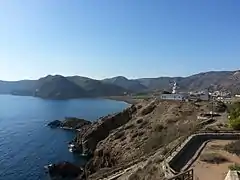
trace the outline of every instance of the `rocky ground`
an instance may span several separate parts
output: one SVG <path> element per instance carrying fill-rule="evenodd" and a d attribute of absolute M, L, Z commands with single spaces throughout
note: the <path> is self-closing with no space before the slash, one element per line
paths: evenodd
<path fill-rule="evenodd" d="M 65 121 L 65 125 L 69 127 L 74 126 L 78 131 L 74 143 L 78 149 L 82 149 L 78 152 L 88 153 L 92 154 L 92 158 L 87 163 L 84 170 L 84 176 L 79 177 L 78 180 L 83 179 L 95 180 L 100 179 L 120 179 L 139 180 L 143 179 L 154 180 L 163 179 L 163 173 L 161 163 L 164 159 L 164 155 L 186 136 L 201 129 L 216 130 L 227 128 L 226 123 L 226 113 L 223 112 L 227 109 L 221 103 L 214 104 L 214 110 L 225 116 L 216 117 L 216 121 L 209 121 L 197 119 L 200 114 L 207 113 L 212 110 L 212 105 L 207 102 L 191 102 L 169 101 L 162 101 L 155 99 L 143 99 L 119 113 L 100 118 L 97 122 L 91 123 L 82 120 L 80 125 L 76 119 Z"/>
<path fill-rule="evenodd" d="M 89 126 L 83 127 L 78 134 L 75 141 L 83 150 L 83 152 L 92 152 L 94 157 L 86 164 L 85 171 L 88 179 L 99 179 L 109 177 L 117 172 L 124 172 L 117 178 L 122 179 L 162 179 L 163 175 L 160 163 L 163 159 L 163 156 L 183 137 L 200 129 L 210 126 L 206 120 L 197 120 L 197 116 L 204 112 L 209 112 L 211 109 L 211 105 L 207 102 L 200 102 L 196 103 L 192 102 L 168 101 L 164 101 L 150 99 L 146 100 L 142 100 L 140 103 L 133 105 L 122 112 L 117 114 L 107 116 L 102 118 L 98 121 Z M 225 127 L 224 123 L 222 120 L 219 127 Z M 213 123 L 211 120 L 209 123 Z M 208 129 L 214 129 L 212 127 Z"/>
<path fill-rule="evenodd" d="M 201 153 L 199 157 L 194 163 L 192 166 L 194 170 L 195 179 L 198 180 L 205 180 L 224 179 L 226 176 L 229 170 L 230 166 L 235 164 L 235 163 L 239 164 L 240 162 L 240 157 L 233 153 L 231 153 L 227 152 L 224 148 L 227 144 L 232 142 L 233 141 L 221 140 L 214 140 L 210 142 L 209 142 Z"/>

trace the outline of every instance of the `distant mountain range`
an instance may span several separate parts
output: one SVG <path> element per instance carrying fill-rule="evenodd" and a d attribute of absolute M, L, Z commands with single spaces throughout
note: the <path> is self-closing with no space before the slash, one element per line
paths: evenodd
<path fill-rule="evenodd" d="M 87 97 L 95 97 L 118 96 L 123 95 L 127 93 L 131 93 L 152 92 L 156 90 L 162 91 L 165 90 L 170 90 L 174 81 L 176 81 L 178 85 L 180 90 L 185 91 L 189 91 L 209 89 L 216 90 L 227 90 L 235 94 L 240 92 L 240 71 L 212 71 L 210 72 L 201 73 L 186 77 L 167 77 L 151 78 L 131 79 L 121 76 L 100 80 L 91 79 L 86 77 L 76 76 L 71 76 L 65 77 L 60 75 L 48 76 L 41 78 L 38 80 L 6 81 L 0 81 L 0 94 L 8 94 L 28 96 L 34 96 L 42 98 L 51 99 L 65 99 Z"/>

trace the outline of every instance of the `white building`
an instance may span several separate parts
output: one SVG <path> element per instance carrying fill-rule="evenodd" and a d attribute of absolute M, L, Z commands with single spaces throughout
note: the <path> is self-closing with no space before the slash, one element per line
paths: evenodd
<path fill-rule="evenodd" d="M 197 100 L 208 101 L 210 99 L 209 92 L 207 91 L 197 91 L 195 92 L 190 92 L 189 95 L 191 96 L 189 96 L 191 100 Z"/>
<path fill-rule="evenodd" d="M 207 93 L 203 94 L 201 94 L 199 95 L 199 99 L 203 101 L 208 101 L 209 99 L 209 94 Z"/>
<path fill-rule="evenodd" d="M 160 99 L 165 100 L 178 100 L 182 101 L 186 99 L 186 96 L 182 94 L 161 94 L 160 97 Z"/>

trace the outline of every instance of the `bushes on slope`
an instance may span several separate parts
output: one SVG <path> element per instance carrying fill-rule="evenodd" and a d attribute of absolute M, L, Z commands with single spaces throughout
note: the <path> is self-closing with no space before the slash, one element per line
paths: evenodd
<path fill-rule="evenodd" d="M 234 104 L 230 107 L 229 112 L 229 124 L 232 128 L 236 130 L 240 130 L 240 102 Z"/>

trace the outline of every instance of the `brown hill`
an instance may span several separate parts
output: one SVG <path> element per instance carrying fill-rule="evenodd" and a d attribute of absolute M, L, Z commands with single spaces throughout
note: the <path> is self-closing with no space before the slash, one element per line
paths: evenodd
<path fill-rule="evenodd" d="M 78 76 L 64 77 L 59 75 L 53 76 L 50 75 L 45 77 L 38 80 L 29 80 L 9 82 L 7 81 L 0 81 L 0 94 L 9 94 L 31 96 L 36 96 L 44 98 L 50 98 L 63 99 L 87 97 L 94 97 L 119 96 L 123 95 L 127 93 L 142 93 L 151 92 L 155 90 L 163 91 L 164 90 L 170 90 L 172 87 L 174 81 L 176 81 L 180 89 L 181 90 L 185 91 L 210 89 L 215 90 L 227 90 L 235 94 L 240 94 L 240 70 L 236 71 L 214 71 L 201 73 L 186 77 L 166 77 L 152 78 L 132 79 L 128 79 L 124 77 L 120 76 L 108 79 L 102 80 L 96 80 L 84 77 Z"/>
<path fill-rule="evenodd" d="M 173 82 L 176 81 L 181 90 L 202 90 L 210 88 L 210 89 L 215 90 L 228 90 L 233 93 L 236 94 L 236 93 L 240 93 L 240 71 L 209 71 L 211 72 L 207 72 L 201 73 L 186 77 L 168 77 L 152 78 L 148 78 L 138 79 L 139 82 L 148 87 L 148 89 L 154 89 L 169 90 L 171 87 Z"/>
<path fill-rule="evenodd" d="M 185 136 L 207 125 L 206 120 L 197 120 L 197 115 L 198 115 L 204 112 L 209 112 L 211 106 L 206 102 L 202 102 L 197 104 L 192 102 L 161 101 L 157 100 L 143 100 L 140 104 L 134 105 L 128 108 L 122 112 L 117 114 L 108 116 L 101 119 L 86 130 L 79 133 L 78 135 L 77 142 L 83 145 L 83 150 L 89 150 L 93 152 L 93 157 L 86 166 L 86 171 L 90 179 L 99 179 L 112 173 L 122 168 L 125 168 L 137 162 L 142 162 L 155 153 L 159 151 L 161 155 L 158 158 L 168 151 L 168 149 L 172 147 L 174 142 L 180 138 Z"/>

